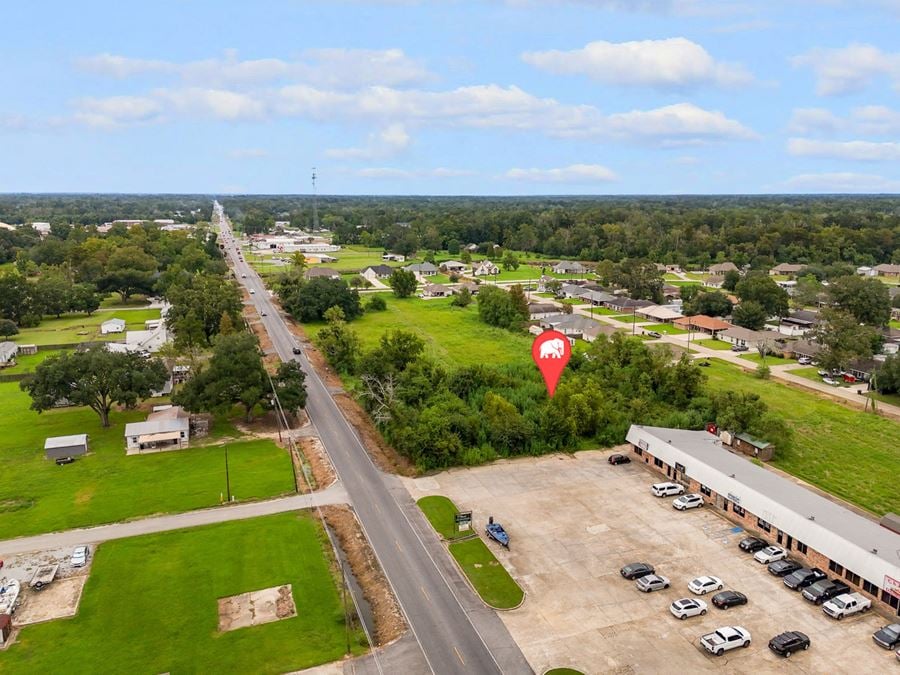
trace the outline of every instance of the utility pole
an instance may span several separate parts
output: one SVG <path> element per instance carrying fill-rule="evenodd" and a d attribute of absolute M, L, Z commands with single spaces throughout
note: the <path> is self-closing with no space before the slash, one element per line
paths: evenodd
<path fill-rule="evenodd" d="M 227 442 L 224 446 L 225 467 L 226 475 L 226 502 L 231 502 L 230 479 L 228 457 L 228 445 Z"/>
<path fill-rule="evenodd" d="M 317 204 L 317 195 L 316 182 L 317 178 L 316 167 L 312 167 L 312 180 L 313 202 L 313 229 L 318 231 L 319 227 L 319 222 Z"/>

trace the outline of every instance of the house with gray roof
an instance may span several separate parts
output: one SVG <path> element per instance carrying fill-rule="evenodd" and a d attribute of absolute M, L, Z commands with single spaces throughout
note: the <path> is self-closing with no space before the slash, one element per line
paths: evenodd
<path fill-rule="evenodd" d="M 190 416 L 177 405 L 149 414 L 146 421 L 126 424 L 124 433 L 127 454 L 139 454 L 145 452 L 152 452 L 179 449 L 188 447 L 190 435 Z"/>
<path fill-rule="evenodd" d="M 434 265 L 428 262 L 424 262 L 422 263 L 418 263 L 407 265 L 404 269 L 412 272 L 418 276 L 432 276 L 438 274 L 438 268 Z"/>

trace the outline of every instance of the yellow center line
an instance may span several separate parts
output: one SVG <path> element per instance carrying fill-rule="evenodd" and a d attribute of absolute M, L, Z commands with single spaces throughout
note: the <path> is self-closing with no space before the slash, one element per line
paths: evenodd
<path fill-rule="evenodd" d="M 455 652 L 461 663 L 465 666 L 465 662 L 461 654 L 455 645 L 453 648 Z"/>

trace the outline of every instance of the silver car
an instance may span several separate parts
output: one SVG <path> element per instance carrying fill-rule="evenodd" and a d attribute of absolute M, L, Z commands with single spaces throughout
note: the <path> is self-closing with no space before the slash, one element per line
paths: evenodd
<path fill-rule="evenodd" d="M 70 563 L 72 567 L 82 567 L 86 565 L 88 555 L 89 551 L 88 546 L 80 546 L 75 548 L 71 557 Z"/>
<path fill-rule="evenodd" d="M 640 578 L 636 582 L 636 587 L 643 592 L 650 592 L 669 588 L 670 582 L 668 578 L 654 574 L 650 574 Z"/>

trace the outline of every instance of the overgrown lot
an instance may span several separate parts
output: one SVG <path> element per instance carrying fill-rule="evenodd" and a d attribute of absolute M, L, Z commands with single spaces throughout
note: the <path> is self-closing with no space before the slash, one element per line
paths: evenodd
<path fill-rule="evenodd" d="M 156 308 L 145 308 L 143 309 L 113 309 L 99 311 L 90 316 L 83 314 L 66 315 L 60 318 L 45 318 L 37 327 L 21 329 L 19 334 L 12 339 L 21 344 L 51 345 L 60 344 L 76 344 L 82 342 L 101 340 L 123 340 L 125 333 L 100 334 L 100 325 L 109 319 L 118 318 L 126 321 L 126 330 L 145 330 L 145 321 L 160 318 L 160 310 Z"/>
<path fill-rule="evenodd" d="M 68 673 L 278 673 L 297 670 L 340 659 L 346 650 L 344 616 L 327 541 L 319 523 L 307 513 L 292 513 L 107 542 L 99 547 L 77 617 L 26 627 L 10 650 L 0 653 L 0 672 Z M 290 583 L 298 614 L 292 618 L 224 633 L 217 632 L 219 598 Z M 363 651 L 364 638 L 358 629 L 349 636 L 355 654 Z"/>

